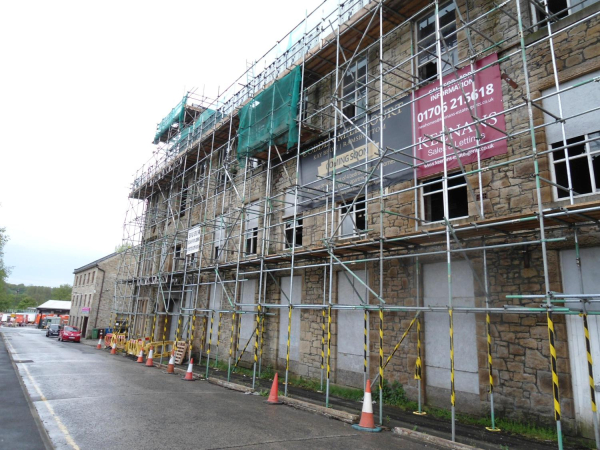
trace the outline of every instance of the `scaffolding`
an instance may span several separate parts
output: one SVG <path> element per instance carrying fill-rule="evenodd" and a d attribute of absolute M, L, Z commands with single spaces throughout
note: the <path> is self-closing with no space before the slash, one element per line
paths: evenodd
<path fill-rule="evenodd" d="M 542 0 L 490 2 L 435 2 L 349 0 L 343 3 L 326 0 L 214 100 L 191 91 L 158 126 L 154 158 L 134 177 L 124 231 L 125 250 L 115 289 L 113 322 L 126 323 L 127 338 L 189 343 L 189 355 L 207 366 L 227 357 L 229 371 L 245 360 L 260 374 L 264 360 L 285 370 L 285 396 L 290 372 L 301 373 L 299 359 L 308 367 L 306 375 L 321 378 L 327 407 L 332 379 L 345 370 L 350 384 L 375 378 L 381 399 L 385 380 L 401 380 L 422 408 L 427 373 L 421 333 L 432 314 L 447 314 L 446 356 L 447 388 L 454 440 L 455 408 L 464 394 L 456 390 L 455 317 L 473 316 L 478 352 L 486 356 L 474 366 L 489 380 L 479 402 L 490 410 L 490 431 L 496 431 L 494 393 L 507 397 L 510 383 L 494 365 L 509 347 L 503 329 L 514 323 L 547 328 L 548 338 L 536 337 L 551 373 L 551 388 L 540 392 L 552 411 L 562 449 L 562 422 L 559 381 L 568 370 L 566 317 L 583 317 L 591 384 L 586 387 L 596 440 L 599 444 L 593 369 L 588 320 L 598 314 L 599 292 L 587 292 L 580 250 L 600 241 L 600 187 L 582 192 L 581 167 L 573 158 L 589 157 L 591 183 L 600 182 L 599 152 L 600 130 L 588 129 L 581 139 L 573 139 L 568 127 L 600 112 L 600 103 L 590 102 L 575 112 L 567 106 L 576 93 L 598 88 L 600 64 L 581 64 L 569 68 L 564 59 L 599 39 L 596 33 L 586 42 L 572 40 L 571 33 L 600 24 L 600 7 L 575 0 L 562 11 Z M 354 354 L 364 361 L 360 370 L 340 369 L 343 323 L 362 326 L 364 337 Z M 428 304 L 424 274 L 427 264 L 445 263 L 444 304 Z M 566 293 L 560 278 L 559 251 L 575 248 L 579 293 Z M 460 265 L 468 268 L 473 285 L 472 302 L 463 306 L 452 270 Z M 306 344 L 298 361 L 289 361 L 294 343 Z M 341 282 L 358 301 L 349 302 L 339 293 Z M 503 414 L 509 414 L 511 406 L 503 402 Z M 549 143 L 547 133 L 561 137 Z"/>

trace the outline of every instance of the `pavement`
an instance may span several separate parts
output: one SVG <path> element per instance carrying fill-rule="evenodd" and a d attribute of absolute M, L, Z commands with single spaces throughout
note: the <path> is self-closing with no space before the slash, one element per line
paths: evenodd
<path fill-rule="evenodd" d="M 180 375 L 168 375 L 162 370 L 135 363 L 129 358 L 96 350 L 96 342 L 87 341 L 83 344 L 61 343 L 44 335 L 43 331 L 25 328 L 0 328 L 8 349 L 53 447 L 59 449 L 217 449 L 229 448 L 252 449 L 359 449 L 400 448 L 408 450 L 444 448 L 433 444 L 395 435 L 388 431 L 379 433 L 365 433 L 354 430 L 350 425 L 309 412 L 287 407 L 266 404 L 263 397 L 236 392 L 203 381 L 183 382 Z M 36 432 L 34 415 L 29 410 L 30 430 L 15 429 L 11 442 Z M 4 448 L 45 448 L 41 439 L 27 447 L 0 446 Z M 3 420 L 0 424 L 0 436 L 8 432 Z M 21 398 L 20 407 L 25 409 L 28 400 Z"/>
<path fill-rule="evenodd" d="M 48 439 L 44 432 L 35 409 L 29 400 L 11 359 L 3 339 L 0 339 L 0 385 L 2 389 L 0 404 L 0 448 L 7 449 L 41 449 L 50 448 Z"/>

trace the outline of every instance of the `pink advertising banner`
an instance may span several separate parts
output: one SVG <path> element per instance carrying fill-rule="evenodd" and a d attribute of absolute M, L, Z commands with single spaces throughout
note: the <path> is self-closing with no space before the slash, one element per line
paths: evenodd
<path fill-rule="evenodd" d="M 457 71 L 459 81 L 452 83 L 457 78 L 454 73 L 443 78 L 444 91 L 442 104 L 438 81 L 416 91 L 415 114 L 416 125 L 415 131 L 416 156 L 426 162 L 419 166 L 418 176 L 423 177 L 443 171 L 442 119 L 440 114 L 444 114 L 444 125 L 449 132 L 446 138 L 446 161 L 449 170 L 460 167 L 455 155 L 458 153 L 463 164 L 476 163 L 479 150 L 481 160 L 508 152 L 504 134 L 497 130 L 506 130 L 504 114 L 495 115 L 503 111 L 501 76 L 499 66 L 496 64 L 472 75 L 471 67 L 466 67 Z M 497 54 L 492 54 L 476 62 L 474 66 L 475 70 L 490 64 L 498 60 Z M 485 122 L 480 122 L 481 139 L 477 148 L 477 129 L 468 106 L 477 117 Z M 434 137 L 439 140 L 433 140 L 429 138 Z"/>

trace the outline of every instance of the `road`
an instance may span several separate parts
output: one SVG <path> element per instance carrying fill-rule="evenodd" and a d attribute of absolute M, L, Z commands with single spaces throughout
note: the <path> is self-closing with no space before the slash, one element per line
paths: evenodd
<path fill-rule="evenodd" d="M 393 435 L 389 432 L 375 433 L 358 432 L 347 424 L 286 406 L 266 405 L 263 397 L 243 394 L 201 381 L 183 382 L 180 375 L 167 375 L 160 369 L 147 367 L 83 344 L 57 342 L 56 338 L 46 338 L 43 331 L 26 328 L 1 328 L 7 348 L 52 444 L 56 449 L 217 449 L 228 448 L 251 449 L 348 449 L 420 449 L 437 447 Z M 24 448 L 43 449 L 44 445 L 40 442 Z M 3 420 L 0 432 L 5 433 Z M 0 403 L 0 410 L 7 407 Z"/>

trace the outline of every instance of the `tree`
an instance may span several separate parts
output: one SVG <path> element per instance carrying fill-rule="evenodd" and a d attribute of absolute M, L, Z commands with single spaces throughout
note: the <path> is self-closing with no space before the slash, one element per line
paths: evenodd
<path fill-rule="evenodd" d="M 17 306 L 17 309 L 22 310 L 32 307 L 38 306 L 37 305 L 36 301 L 32 297 L 26 296 L 21 299 L 21 300 Z"/>
<path fill-rule="evenodd" d="M 67 300 L 65 301 L 71 300 L 72 292 L 72 286 L 68 284 L 64 284 L 62 285 L 61 285 L 57 288 L 52 288 L 51 293 L 51 299 L 58 300 Z"/>
<path fill-rule="evenodd" d="M 133 247 L 133 244 L 130 242 L 126 241 L 121 244 L 116 246 L 115 247 L 115 253 L 120 253 L 129 249 Z"/>
<path fill-rule="evenodd" d="M 4 252 L 4 246 L 8 241 L 8 236 L 5 228 L 0 228 L 0 310 L 10 309 L 11 300 L 7 288 L 6 279 L 10 273 L 10 268 L 5 265 L 3 260 Z"/>

